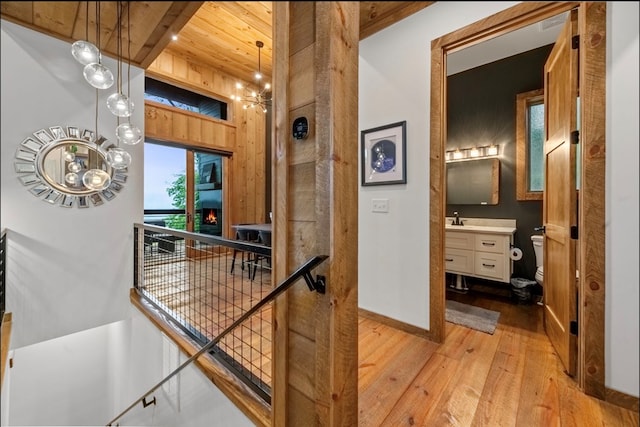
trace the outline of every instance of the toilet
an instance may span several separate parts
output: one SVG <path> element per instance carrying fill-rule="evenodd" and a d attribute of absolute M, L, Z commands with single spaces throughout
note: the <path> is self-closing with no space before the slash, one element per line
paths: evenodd
<path fill-rule="evenodd" d="M 536 260 L 536 268 L 535 279 L 537 283 L 541 286 L 543 285 L 543 235 L 532 235 L 531 238 L 534 249 Z"/>

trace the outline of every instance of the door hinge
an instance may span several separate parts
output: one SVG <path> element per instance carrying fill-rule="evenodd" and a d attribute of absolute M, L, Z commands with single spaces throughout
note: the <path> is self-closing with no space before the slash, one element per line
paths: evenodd
<path fill-rule="evenodd" d="M 580 40 L 579 35 L 576 35 L 572 37 L 572 49 L 578 49 L 579 47 L 579 42 Z"/>
<path fill-rule="evenodd" d="M 571 239 L 577 240 L 578 238 L 578 226 L 571 226 L 570 229 L 570 235 Z"/>
<path fill-rule="evenodd" d="M 575 130 L 571 132 L 571 144 L 578 144 L 579 142 L 579 130 Z"/>
<path fill-rule="evenodd" d="M 570 321 L 570 333 L 573 335 L 577 336 L 578 334 L 578 322 L 576 321 Z"/>

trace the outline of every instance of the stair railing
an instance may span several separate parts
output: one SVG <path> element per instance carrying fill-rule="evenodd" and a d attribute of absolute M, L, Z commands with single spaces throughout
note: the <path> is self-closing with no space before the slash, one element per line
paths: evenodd
<path fill-rule="evenodd" d="M 145 407 L 152 403 L 147 401 L 147 398 L 155 391 L 205 353 L 211 350 L 223 338 L 246 320 L 289 288 L 300 279 L 304 279 L 311 291 L 316 291 L 324 294 L 326 288 L 325 281 L 325 277 L 319 275 L 314 279 L 311 274 L 311 270 L 315 268 L 327 259 L 328 255 L 318 255 L 309 259 L 258 302 L 218 335 L 211 340 L 198 351 L 145 393 L 109 422 L 105 426 L 111 426 L 131 410 L 141 403 Z"/>

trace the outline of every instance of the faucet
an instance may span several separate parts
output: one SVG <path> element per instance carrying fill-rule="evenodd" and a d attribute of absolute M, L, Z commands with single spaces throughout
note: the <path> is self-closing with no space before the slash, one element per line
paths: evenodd
<path fill-rule="evenodd" d="M 464 226 L 462 225 L 464 225 L 462 220 L 460 220 L 459 215 L 459 214 L 456 210 L 453 214 L 454 216 L 454 220 L 453 218 L 452 225 Z"/>

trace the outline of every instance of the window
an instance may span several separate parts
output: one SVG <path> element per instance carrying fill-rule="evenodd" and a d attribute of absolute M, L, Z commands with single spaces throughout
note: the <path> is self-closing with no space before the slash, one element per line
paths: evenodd
<path fill-rule="evenodd" d="M 516 107 L 516 140 L 517 144 L 516 179 L 517 200 L 542 200 L 544 188 L 544 108 L 543 89 L 517 94 Z"/>
<path fill-rule="evenodd" d="M 195 93 L 146 77 L 145 80 L 145 99 L 168 105 L 185 110 L 205 115 L 223 120 L 227 120 L 227 103 Z"/>

